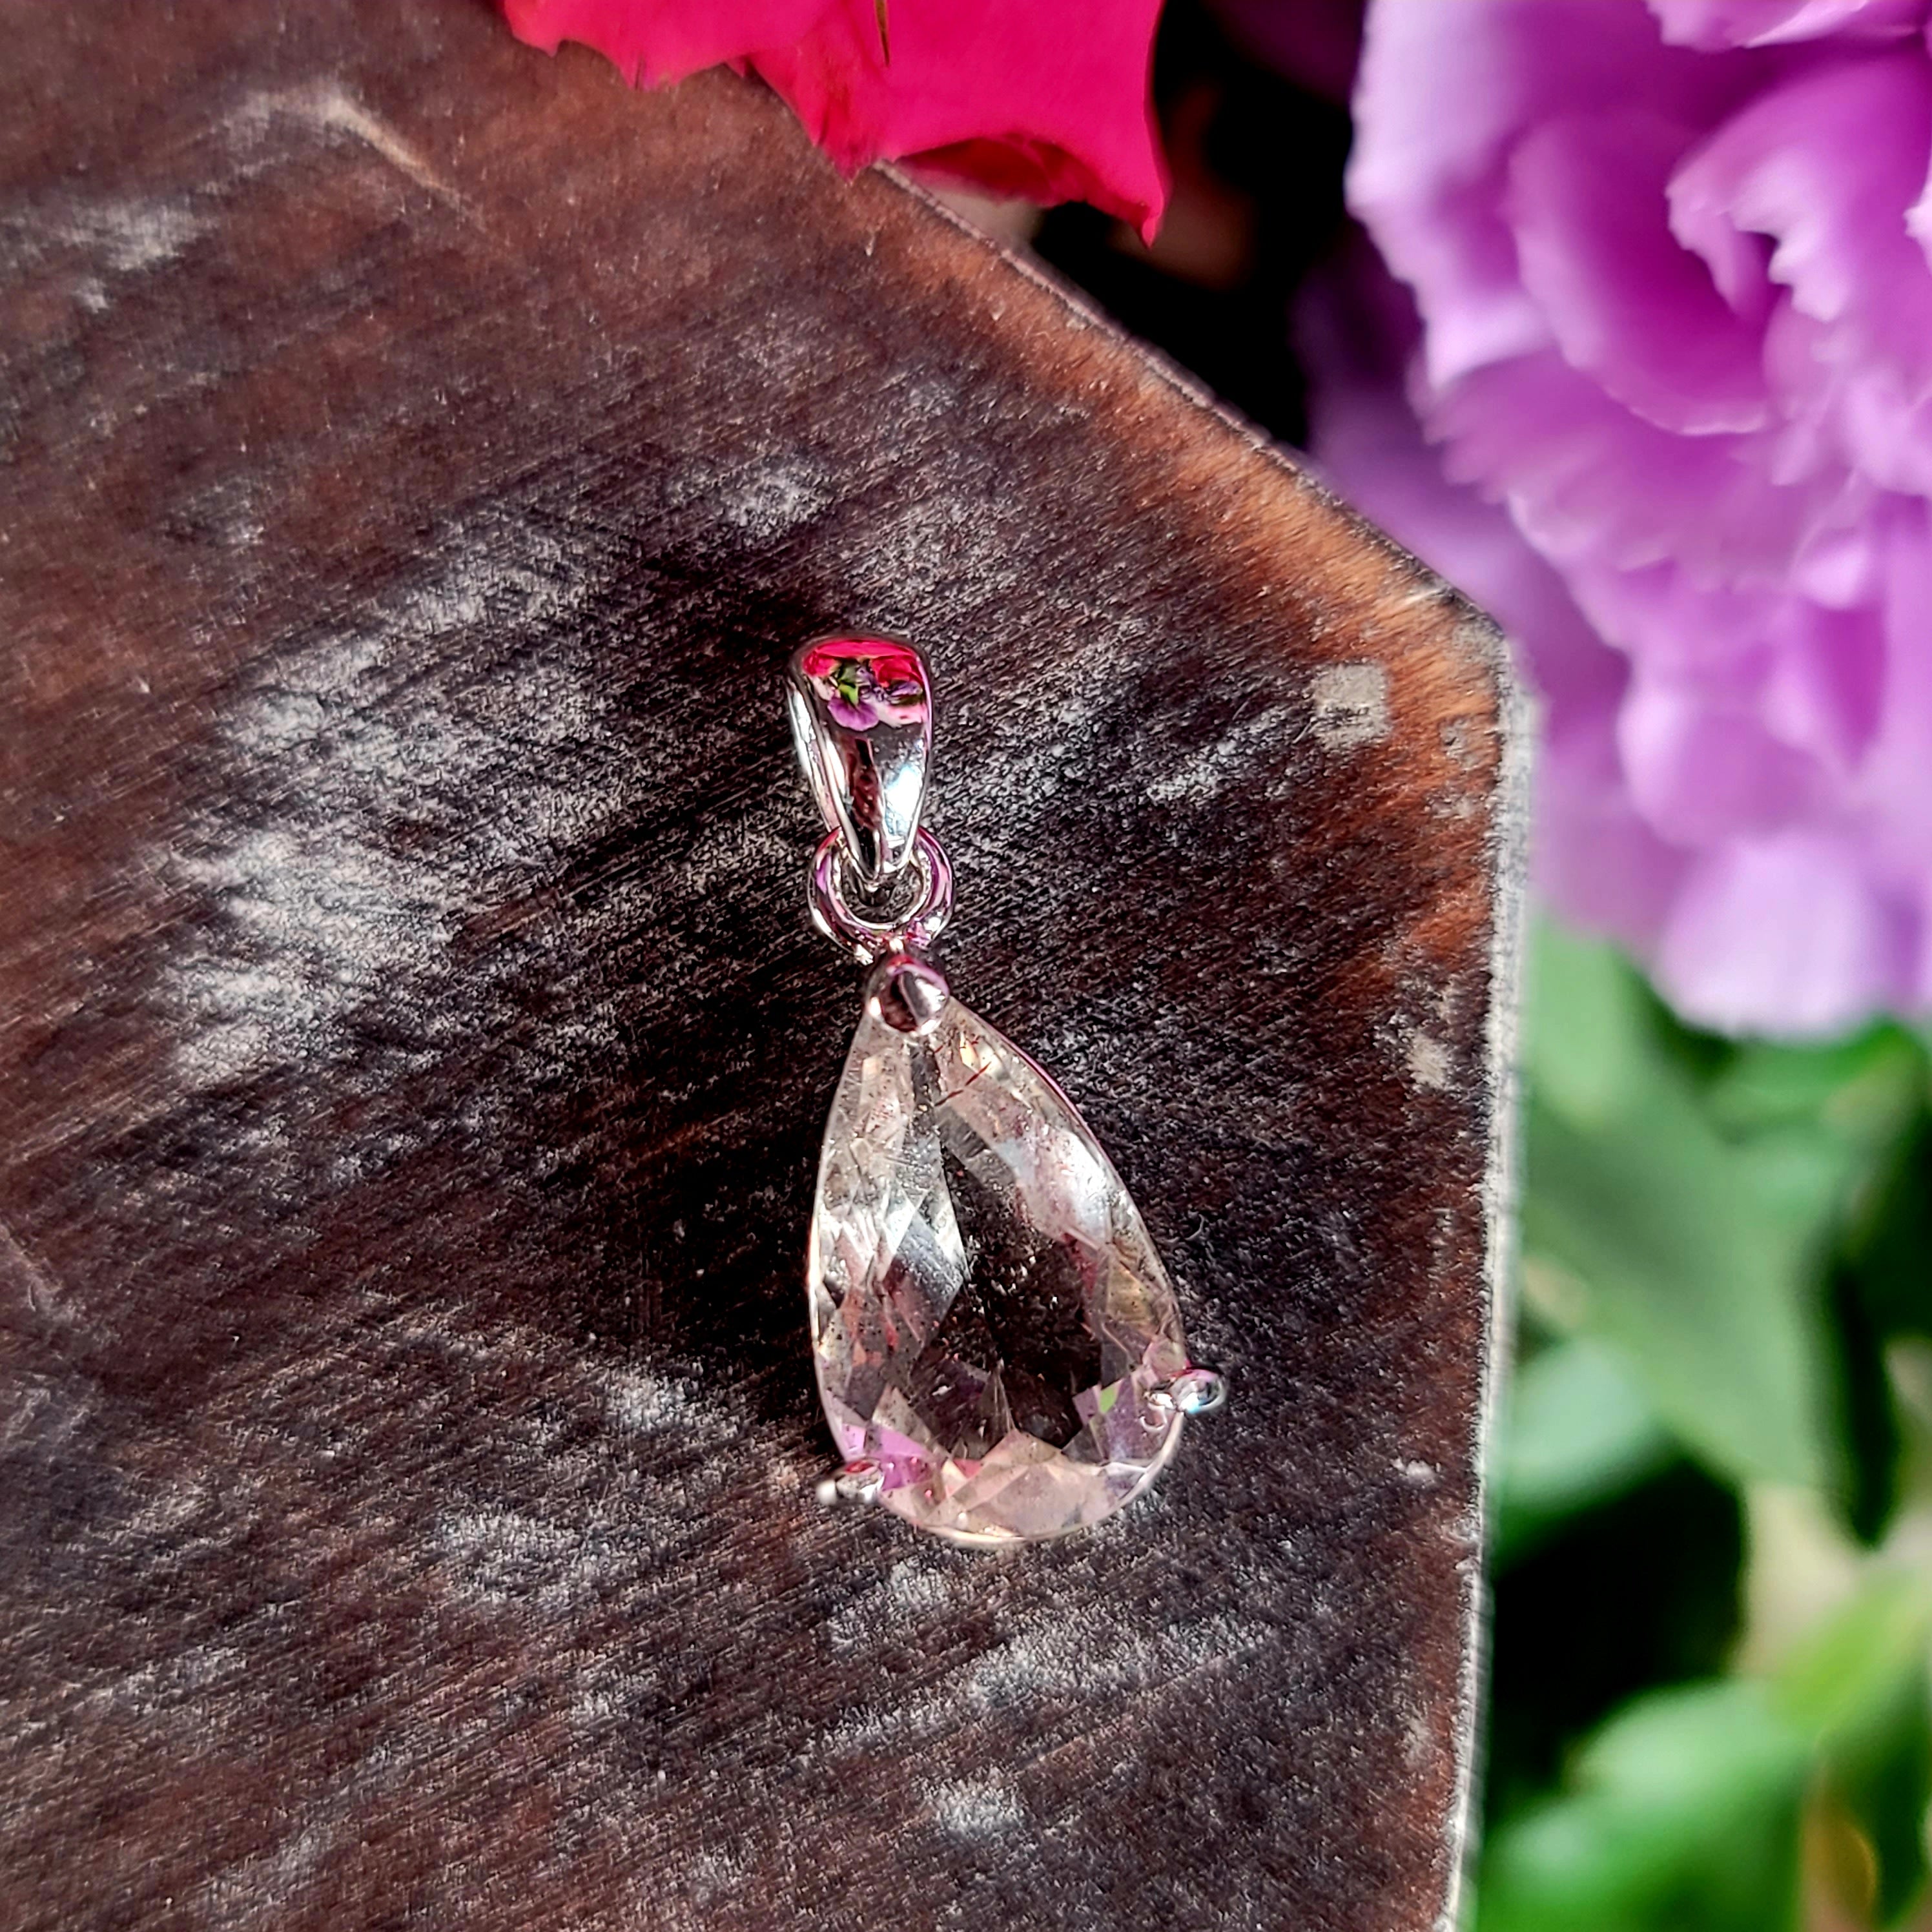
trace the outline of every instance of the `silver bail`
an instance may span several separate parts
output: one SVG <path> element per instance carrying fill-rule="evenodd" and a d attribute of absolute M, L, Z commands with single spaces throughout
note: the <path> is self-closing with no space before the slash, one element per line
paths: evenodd
<path fill-rule="evenodd" d="M 898 876 L 908 862 L 920 827 L 931 755 L 932 689 L 928 667 L 918 647 L 902 640 L 868 636 L 830 636 L 814 640 L 795 651 L 788 664 L 787 705 L 797 755 L 828 830 L 841 835 L 848 861 L 862 889 L 874 892 Z"/>

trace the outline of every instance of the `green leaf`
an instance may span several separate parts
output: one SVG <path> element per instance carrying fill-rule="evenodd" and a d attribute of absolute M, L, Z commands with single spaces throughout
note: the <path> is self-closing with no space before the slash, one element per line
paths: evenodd
<path fill-rule="evenodd" d="M 1870 1845 L 1876 1862 L 1876 1916 L 1880 1924 L 1896 1925 L 1924 1900 L 1928 1873 L 1924 1825 L 1932 1801 L 1932 1704 L 1923 1667 L 1908 1670 L 1868 1721 L 1835 1742 L 1828 1757 L 1828 1787 Z"/>
<path fill-rule="evenodd" d="M 1932 1111 L 1913 1120 L 1882 1156 L 1866 1202 L 1848 1244 L 1848 1263 L 1870 1319 L 1881 1335 L 1932 1335 Z"/>
<path fill-rule="evenodd" d="M 1528 1810 L 1496 1833 L 1484 1860 L 1478 1894 L 1477 1932 L 1776 1932 L 1795 1923 L 1798 1820 L 1809 1741 L 1759 1684 L 1739 1679 L 1654 1692 L 1635 1701 L 1600 1731 L 1578 1760 L 1571 1791 Z"/>
<path fill-rule="evenodd" d="M 1927 1054 L 1916 1037 L 1906 1029 L 1889 1023 L 1872 1027 L 1845 1040 L 1807 1046 L 1756 1041 L 1739 1046 L 1710 1084 L 1708 1096 L 1714 1120 L 1725 1131 L 1736 1135 L 1795 1124 L 1820 1124 L 1849 1142 L 1876 1149 L 1892 1142 L 1924 1100 L 1927 1078 Z"/>
<path fill-rule="evenodd" d="M 1649 1076 L 1646 1064 L 1658 1058 L 1660 1048 L 1652 1018 L 1654 1003 L 1639 974 L 1616 950 L 1545 921 L 1537 928 L 1530 980 L 1531 1009 L 1526 1037 L 1531 1086 L 1556 1112 L 1582 1128 L 1613 1121 L 1641 1090 Z"/>
<path fill-rule="evenodd" d="M 1657 1411 L 1691 1450 L 1732 1480 L 1765 1479 L 1821 1486 L 1834 1466 L 1823 1433 L 1824 1407 L 1817 1364 L 1820 1329 L 1788 1240 L 1758 1214 L 1733 1161 L 1689 1099 L 1660 1083 L 1636 1096 L 1616 1121 L 1586 1131 L 1537 1100 L 1529 1108 L 1529 1177 L 1522 1216 L 1526 1248 L 1546 1255 L 1582 1285 L 1585 1324 L 1619 1348 L 1642 1377 Z"/>
<path fill-rule="evenodd" d="M 1837 1196 L 1805 1150 L 1782 1148 L 1756 1161 L 1720 1136 L 1702 1101 L 1700 1079 L 1671 1048 L 1636 974 L 1610 949 L 1547 929 L 1538 950 L 1528 1064 L 1530 1093 L 1522 1228 L 1526 1253 L 1549 1260 L 1582 1286 L 1582 1324 L 1618 1350 L 1640 1378 L 1657 1412 L 1691 1451 L 1731 1480 L 1771 1480 L 1820 1487 L 1837 1477 L 1844 1459 L 1828 1429 L 1830 1412 L 1820 1364 L 1826 1334 L 1814 1275 Z"/>
<path fill-rule="evenodd" d="M 1788 1239 L 1818 1257 L 1826 1236 L 1852 1223 L 1855 1240 L 1867 1239 L 1876 1207 L 1924 1114 L 1928 1096 L 1928 1062 L 1916 1037 L 1900 1027 L 1882 1024 L 1841 1042 L 1802 1047 L 1755 1043 L 1740 1048 L 1703 1091 L 1702 1101 L 1714 1125 L 1736 1150 L 1763 1213 L 1783 1226 Z M 1932 1270 L 1921 1251 L 1920 1268 L 1932 1288 Z"/>
<path fill-rule="evenodd" d="M 1744 1525 L 1735 1495 L 1679 1455 L 1665 1468 L 1621 1495 L 1563 1520 L 1497 1571 L 1492 1598 L 1492 1710 L 1486 1748 L 1486 1816 L 1504 1820 L 1547 1790 L 1574 1756 L 1578 1742 L 1633 1697 L 1658 1684 L 1701 1680 L 1720 1671 L 1738 1640 Z"/>
<path fill-rule="evenodd" d="M 1882 1535 L 1896 1507 L 1904 1473 L 1903 1419 L 1887 1364 L 1888 1349 L 1902 1338 L 1932 1334 L 1932 1112 L 1919 1112 L 1872 1160 L 1857 1190 L 1853 1212 L 1830 1278 L 1839 1402 L 1848 1456 L 1845 1500 L 1847 1523 L 1862 1540 L 1873 1544 Z"/>
<path fill-rule="evenodd" d="M 1847 1527 L 1868 1545 L 1881 1538 L 1898 1499 L 1900 1427 L 1884 1364 L 1885 1345 L 1897 1333 L 1932 1328 L 1932 1164 L 1925 1154 L 1932 1065 L 1916 1035 L 1897 1024 L 1883 1023 L 1842 1042 L 1802 1047 L 1757 1042 L 1737 1048 L 1706 1087 L 1704 1100 L 1714 1124 L 1734 1145 L 1763 1212 L 1802 1257 L 1830 1245 L 1835 1251 L 1822 1269 L 1830 1343 L 1821 1364 L 1829 1386 L 1840 1460 L 1834 1487 Z"/>
<path fill-rule="evenodd" d="M 1832 1366 L 1836 1371 L 1838 1407 L 1846 1462 L 1840 1502 L 1846 1528 L 1866 1546 L 1874 1547 L 1882 1540 L 1898 1502 L 1904 1470 L 1904 1430 L 1885 1352 L 1885 1342 L 1854 1274 L 1842 1264 L 1834 1268 L 1828 1287 L 1836 1343 Z"/>
<path fill-rule="evenodd" d="M 1577 1336 L 1548 1344 L 1521 1362 L 1512 1378 L 1494 1464 L 1496 1502 L 1494 1549 L 1498 1564 L 1504 1564 L 1539 1540 L 1557 1522 L 1627 1490 L 1669 1462 L 1676 1450 L 1638 1377 L 1615 1351 L 1592 1336 Z"/>
<path fill-rule="evenodd" d="M 1921 1666 L 1932 1627 L 1932 1576 L 1904 1573 L 1880 1576 L 1816 1630 L 1780 1666 L 1774 1684 L 1777 1708 L 1808 1736 L 1822 1742 L 1856 1731 L 1874 1721 Z"/>
<path fill-rule="evenodd" d="M 1477 1932 L 1774 1932 L 1796 1923 L 1801 1807 L 1822 1756 L 1873 1842 L 1891 1846 L 1896 1883 L 1886 1885 L 1881 1851 L 1882 1897 L 1908 1897 L 1922 1878 L 1922 1862 L 1902 1844 L 1924 1813 L 1912 1808 L 1923 1786 L 1924 1651 L 1932 1624 L 1932 1579 L 1904 1574 L 1879 1577 L 1817 1630 L 1768 1681 L 1738 1678 L 1654 1691 L 1633 1700 L 1595 1733 L 1577 1756 L 1564 1792 L 1520 1810 L 1492 1834 L 1478 1887 Z"/>

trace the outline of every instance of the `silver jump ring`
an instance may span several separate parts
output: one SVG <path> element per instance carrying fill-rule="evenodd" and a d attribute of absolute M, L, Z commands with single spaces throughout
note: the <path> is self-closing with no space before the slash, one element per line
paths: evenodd
<path fill-rule="evenodd" d="M 808 899 L 813 922 L 825 934 L 850 951 L 860 964 L 868 964 L 892 952 L 920 952 L 928 948 L 944 927 L 952 909 L 952 874 L 950 862 L 933 833 L 922 826 L 914 839 L 908 868 L 916 877 L 919 893 L 909 909 L 883 918 L 871 918 L 854 910 L 846 897 L 842 877 L 849 861 L 840 832 L 828 832 L 818 848 L 808 876 Z"/>

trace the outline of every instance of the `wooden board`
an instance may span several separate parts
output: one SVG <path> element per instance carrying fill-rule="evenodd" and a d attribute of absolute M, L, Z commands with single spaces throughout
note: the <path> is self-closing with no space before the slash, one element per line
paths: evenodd
<path fill-rule="evenodd" d="M 1133 345 L 883 176 L 842 183 L 768 97 L 724 76 L 640 97 L 590 56 L 536 56 L 476 4 L 0 1 L 14 109 L 0 126 L 0 1915 L 11 1928 L 1120 1928 L 1175 1924 L 1402 1932 L 1438 1924 L 1454 1897 L 1471 1762 L 1481 1427 L 1517 807 L 1505 674 L 1487 625 Z M 818 1136 L 856 1005 L 854 974 L 805 923 L 802 880 L 816 824 L 786 742 L 778 668 L 803 635 L 851 623 L 919 636 L 941 681 L 934 822 L 958 872 L 953 982 L 1060 1078 L 1115 1156 L 1181 1286 L 1194 1342 L 1235 1390 L 1148 1502 L 1090 1537 L 999 1558 L 926 1544 L 882 1514 L 813 1505 L 830 1446 L 814 1402 L 800 1274 Z"/>

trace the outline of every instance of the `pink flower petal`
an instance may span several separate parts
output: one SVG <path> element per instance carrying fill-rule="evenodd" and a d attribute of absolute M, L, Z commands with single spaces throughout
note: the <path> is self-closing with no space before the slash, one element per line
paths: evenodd
<path fill-rule="evenodd" d="M 1642 8 L 1622 0 L 1382 0 L 1370 8 L 1354 104 L 1360 136 L 1348 172 L 1348 199 L 1394 271 L 1414 287 L 1428 326 L 1425 348 L 1429 382 L 1440 389 L 1485 363 L 1543 347 L 1550 340 L 1547 320 L 1523 288 L 1502 202 L 1510 153 L 1522 135 L 1552 115 L 1612 109 L 1635 101 L 1685 125 L 1703 126 L 1748 89 L 1765 57 L 1746 52 L 1718 60 L 1663 46 Z"/>
<path fill-rule="evenodd" d="M 1506 200 L 1526 287 L 1548 320 L 1564 360 L 1598 382 L 1611 397 L 1658 428 L 1687 435 L 1760 428 L 1770 420 L 1771 404 L 1756 355 L 1762 314 L 1738 314 L 1720 292 L 1706 264 L 1685 250 L 1670 230 L 1666 188 L 1672 169 L 1699 131 L 1640 106 L 1559 115 L 1544 122 L 1516 145 L 1510 166 Z"/>
<path fill-rule="evenodd" d="M 1689 1016 L 1732 1030 L 1829 1031 L 1887 1006 L 1932 1004 L 1932 65 L 1927 0 L 1654 0 L 1676 46 L 1634 7 L 1528 0 L 1372 0 L 1351 191 L 1390 262 L 1414 284 L 1424 334 L 1406 370 L 1408 392 L 1442 459 L 1432 477 L 1394 406 L 1404 358 L 1373 370 L 1358 345 L 1391 304 L 1359 304 L 1351 352 L 1310 355 L 1316 449 L 1346 488 L 1503 620 L 1547 706 L 1537 789 L 1537 877 L 1562 908 L 1638 946 Z"/>
<path fill-rule="evenodd" d="M 1932 146 L 1932 64 L 1916 50 L 1832 60 L 1784 81 L 1731 117 L 1678 170 L 1670 190 L 1676 230 L 1717 266 L 1730 237 L 1762 236 L 1770 249 L 1766 273 L 1787 290 L 1796 319 L 1778 318 L 1768 345 L 1769 370 L 1792 417 L 1816 427 L 1834 460 L 1853 464 L 1885 487 L 1921 489 L 1932 483 L 1932 274 L 1906 223 L 1924 186 Z"/>
<path fill-rule="evenodd" d="M 1761 712 L 1767 728 L 1782 742 L 1802 750 L 1842 781 L 1859 774 L 1876 740 L 1885 714 L 1888 651 L 1884 614 L 1875 603 L 1835 610 L 1799 597 L 1779 600 L 1776 610 L 1766 613 L 1762 633 L 1772 644 L 1772 663 L 1761 693 Z"/>
<path fill-rule="evenodd" d="M 1638 813 L 1619 776 L 1606 776 L 1593 784 L 1574 770 L 1551 770 L 1546 758 L 1538 780 L 1534 820 L 1533 874 L 1538 890 L 1568 916 L 1590 928 L 1610 934 L 1642 956 L 1653 956 L 1696 857 L 1693 852 L 1667 844 Z"/>
<path fill-rule="evenodd" d="M 1928 637 L 1928 614 L 1932 614 L 1932 516 L 1922 502 L 1898 506 L 1889 522 L 1890 554 L 1883 615 L 1887 644 L 1874 740 L 1862 766 L 1858 797 L 1864 809 L 1867 838 L 1889 873 L 1932 883 L 1932 637 Z M 1924 902 L 1928 916 L 1926 972 L 1932 972 L 1932 893 Z"/>
<path fill-rule="evenodd" d="M 1516 521 L 1534 546 L 1560 566 L 1586 560 L 1630 570 L 1675 560 L 1701 577 L 1737 575 L 1764 581 L 1781 578 L 1798 545 L 1826 512 L 1836 483 L 1822 482 L 1810 494 L 1777 484 L 1765 460 L 1751 460 L 1751 438 L 1738 436 L 1677 436 L 1622 407 L 1552 351 L 1478 371 L 1424 409 L 1430 431 L 1445 443 L 1445 466 L 1454 480 L 1478 483 L 1509 503 Z"/>
<path fill-rule="evenodd" d="M 630 78 L 655 83 L 728 59 L 760 75 L 792 107 L 812 137 L 848 172 L 881 159 L 905 159 L 999 193 L 1051 201 L 1084 199 L 1134 224 L 1150 238 L 1166 197 L 1165 181 L 1148 105 L 1149 64 L 1159 0 L 1069 0 L 1048 9 L 1026 0 L 889 0 L 890 59 L 874 0 L 504 0 L 513 29 L 552 51 L 562 38 L 582 39 L 608 52 Z"/>
<path fill-rule="evenodd" d="M 553 55 L 564 40 L 586 44 L 605 54 L 633 86 L 668 85 L 712 65 L 741 58 L 752 50 L 794 42 L 812 31 L 839 0 L 718 0 L 713 4 L 667 5 L 644 0 L 502 0 L 505 16 L 513 32 L 529 44 Z"/>
<path fill-rule="evenodd" d="M 810 38 L 758 55 L 753 63 L 841 165 L 854 169 L 878 158 L 928 157 L 955 172 L 965 172 L 974 148 L 998 152 L 1000 177 L 973 176 L 1000 191 L 1023 191 L 1041 200 L 1086 199 L 1151 232 L 1166 192 L 1148 106 L 1150 47 L 1160 0 L 1082 0 L 1047 9 L 1026 0 L 896 0 L 891 8 L 891 63 L 884 61 L 872 0 L 850 0 Z"/>
<path fill-rule="evenodd" d="M 1876 40 L 1906 37 L 1923 26 L 1928 0 L 1649 0 L 1651 10 L 1661 22 L 1664 38 L 1671 42 L 1702 49 L 1763 46 L 1835 35 Z"/>
<path fill-rule="evenodd" d="M 1640 667 L 1619 712 L 1616 740 L 1633 802 L 1642 818 L 1670 843 L 1699 847 L 1777 830 L 1801 820 L 1816 805 L 1822 788 L 1820 770 L 1802 752 L 1778 740 L 1761 715 L 1756 681 L 1731 677 L 1703 681 L 1670 676 L 1646 664 Z"/>
<path fill-rule="evenodd" d="M 1696 862 L 1678 896 L 1655 960 L 1660 986 L 1682 1012 L 1697 1022 L 1729 1032 L 1823 1035 L 1844 1030 L 1888 1002 L 1905 980 L 1913 948 L 1912 916 L 1904 901 L 1874 887 L 1858 841 L 1850 836 L 1796 830 L 1758 842 L 1721 844 Z"/>

